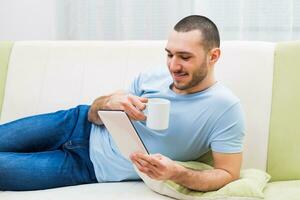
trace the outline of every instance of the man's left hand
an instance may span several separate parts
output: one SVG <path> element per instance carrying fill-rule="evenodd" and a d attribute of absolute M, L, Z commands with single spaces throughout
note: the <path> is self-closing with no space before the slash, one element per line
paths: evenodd
<path fill-rule="evenodd" d="M 174 161 L 160 154 L 146 155 L 148 154 L 138 153 L 133 153 L 130 157 L 132 161 L 138 169 L 140 171 L 149 176 L 150 178 L 158 180 L 171 180 L 178 174 L 178 170 L 179 170 L 181 166 L 179 165 Z"/>

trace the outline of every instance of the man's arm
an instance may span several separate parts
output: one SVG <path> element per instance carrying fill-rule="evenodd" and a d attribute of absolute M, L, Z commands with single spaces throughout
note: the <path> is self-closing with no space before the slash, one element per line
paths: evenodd
<path fill-rule="evenodd" d="M 173 179 L 173 181 L 179 184 L 195 190 L 206 191 L 216 190 L 224 186 L 230 182 L 235 180 L 239 178 L 240 174 L 240 170 L 242 158 L 242 153 L 230 154 L 219 153 L 213 152 L 214 168 L 215 169 L 202 171 L 197 171 L 184 168 L 180 168 L 178 174 Z"/>
<path fill-rule="evenodd" d="M 216 190 L 224 186 L 230 182 L 239 178 L 240 171 L 242 159 L 242 153 L 226 154 L 213 152 L 214 169 L 210 170 L 199 171 L 188 169 L 180 165 L 166 157 L 159 154 L 149 156 L 144 154 L 137 153 L 132 155 L 131 159 L 140 171 L 146 174 L 150 177 L 154 179 L 161 180 L 171 180 L 181 185 L 194 190 L 203 191 L 209 191 Z"/>
<path fill-rule="evenodd" d="M 111 96 L 101 96 L 94 100 L 91 106 L 90 107 L 88 114 L 88 120 L 93 123 L 99 125 L 103 124 L 103 123 L 99 116 L 97 112 L 98 111 L 101 109 L 104 109 L 106 104 L 110 97 Z"/>
<path fill-rule="evenodd" d="M 93 123 L 99 125 L 103 124 L 97 112 L 101 109 L 119 110 L 123 110 L 128 114 L 131 119 L 136 120 L 145 120 L 145 116 L 141 111 L 146 108 L 144 103 L 148 102 L 147 101 L 147 98 L 140 97 L 129 94 L 123 91 L 118 91 L 109 95 L 103 96 L 100 97 L 95 100 L 94 101 L 90 107 L 88 114 L 88 120 Z"/>

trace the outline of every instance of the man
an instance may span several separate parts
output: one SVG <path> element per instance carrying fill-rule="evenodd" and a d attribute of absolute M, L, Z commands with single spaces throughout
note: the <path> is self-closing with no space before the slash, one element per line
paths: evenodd
<path fill-rule="evenodd" d="M 95 100 L 91 106 L 81 106 L 65 111 L 35 116 L 19 120 L 0 126 L 0 190 L 31 190 L 87 183 L 129 180 L 140 179 L 133 168 L 132 163 L 142 172 L 154 179 L 163 180 L 172 180 L 191 189 L 203 191 L 215 190 L 238 178 L 242 159 L 242 142 L 244 135 L 244 127 L 243 116 L 239 100 L 226 88 L 214 78 L 214 66 L 220 55 L 219 46 L 220 42 L 218 30 L 214 23 L 206 17 L 193 15 L 183 19 L 176 24 L 169 37 L 166 48 L 168 69 L 159 69 L 140 74 L 133 82 L 129 91 L 118 91 L 106 96 L 102 96 Z M 125 111 L 133 121 L 134 125 L 151 155 L 136 153 L 131 154 L 131 161 L 124 158 L 120 153 L 113 140 L 97 114 L 98 109 L 120 109 Z M 166 131 L 158 132 L 148 129 L 145 125 L 145 117 L 143 113 L 147 99 L 156 97 L 165 98 L 171 100 L 170 122 L 169 127 Z M 196 159 L 212 149 L 214 169 L 205 171 L 196 171 L 185 168 L 177 164 L 174 160 L 186 161 Z"/>

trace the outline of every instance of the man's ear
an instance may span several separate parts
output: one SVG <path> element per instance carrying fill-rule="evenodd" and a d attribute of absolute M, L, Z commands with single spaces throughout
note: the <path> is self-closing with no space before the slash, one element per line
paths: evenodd
<path fill-rule="evenodd" d="M 215 64 L 218 60 L 220 56 L 221 52 L 220 48 L 214 48 L 210 50 L 209 57 L 209 63 L 211 64 Z"/>

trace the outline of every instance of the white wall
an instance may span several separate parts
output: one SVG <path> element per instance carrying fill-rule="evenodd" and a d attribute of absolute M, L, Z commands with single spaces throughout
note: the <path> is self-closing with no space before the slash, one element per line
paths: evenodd
<path fill-rule="evenodd" d="M 0 40 L 52 40 L 56 38 L 55 23 L 56 16 L 55 11 L 55 0 L 0 0 Z"/>
<path fill-rule="evenodd" d="M 300 0 L 272 0 L 272 5 L 269 0 L 165 0 L 49 0 L 0 0 L 0 40 L 101 40 L 158 39 L 162 40 L 166 39 L 170 30 L 179 19 L 190 14 L 196 14 L 205 15 L 209 17 L 218 25 L 222 40 L 255 40 L 272 41 L 295 40 L 300 40 Z"/>

